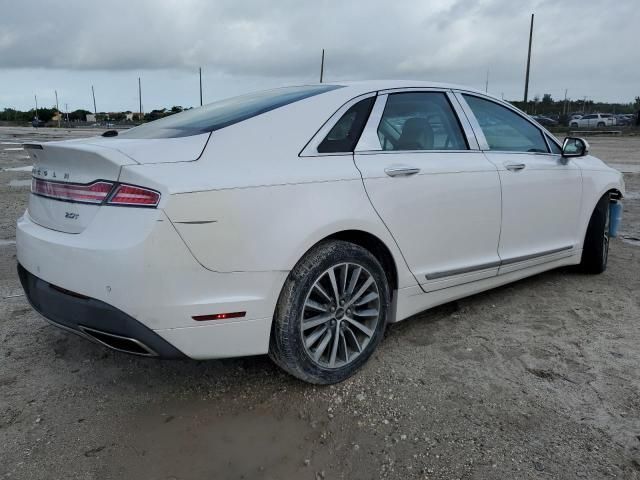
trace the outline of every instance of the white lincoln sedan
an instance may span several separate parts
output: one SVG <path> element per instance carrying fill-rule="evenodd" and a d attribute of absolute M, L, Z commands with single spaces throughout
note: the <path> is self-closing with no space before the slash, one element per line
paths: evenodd
<path fill-rule="evenodd" d="M 434 306 L 561 266 L 578 265 L 587 272 L 600 273 L 606 268 L 609 243 L 610 213 L 624 194 L 622 175 L 589 154 L 586 141 L 570 137 L 562 143 L 522 112 L 497 99 L 467 88 L 422 82 L 385 81 L 287 87 L 228 99 L 121 132 L 110 131 L 97 138 L 26 145 L 34 164 L 28 210 L 17 222 L 18 273 L 31 305 L 51 323 L 116 350 L 150 357 L 207 359 L 268 353 L 280 367 L 304 381 L 327 384 L 344 380 L 365 363 L 383 337 L 385 326 Z"/>

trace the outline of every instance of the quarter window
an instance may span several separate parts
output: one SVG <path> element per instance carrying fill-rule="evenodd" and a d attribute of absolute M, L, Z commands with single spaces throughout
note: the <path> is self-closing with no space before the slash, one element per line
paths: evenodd
<path fill-rule="evenodd" d="M 398 93 L 389 95 L 377 132 L 381 150 L 464 150 L 469 149 L 458 121 L 444 93 L 436 92 L 410 93 Z"/>
<path fill-rule="evenodd" d="M 532 152 L 549 153 L 542 133 L 536 126 L 511 110 L 494 102 L 470 95 L 463 95 L 477 120 L 488 143 L 490 150 L 501 151 Z"/>
<path fill-rule="evenodd" d="M 371 97 L 361 101 L 350 107 L 329 132 L 323 141 L 319 144 L 317 149 L 319 153 L 353 152 L 367 120 L 376 97 Z"/>

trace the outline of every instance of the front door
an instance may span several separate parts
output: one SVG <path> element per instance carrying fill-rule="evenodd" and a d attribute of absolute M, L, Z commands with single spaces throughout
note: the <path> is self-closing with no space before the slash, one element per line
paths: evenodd
<path fill-rule="evenodd" d="M 500 180 L 497 169 L 478 148 L 466 118 L 457 116 L 453 106 L 460 108 L 453 96 L 441 91 L 410 91 L 379 95 L 354 155 L 356 165 L 361 172 L 366 190 L 375 209 L 394 237 L 409 267 L 426 292 L 497 275 L 499 263 L 497 252 L 500 228 L 501 206 Z"/>
<path fill-rule="evenodd" d="M 515 111 L 489 99 L 465 93 L 460 100 L 465 101 L 477 122 L 473 122 L 481 145 L 487 157 L 498 169 L 502 186 L 502 226 L 498 251 L 503 265 L 501 272 L 534 265 L 573 254 L 578 241 L 582 181 L 581 171 L 576 164 L 562 157 L 558 146 L 537 126 Z"/>

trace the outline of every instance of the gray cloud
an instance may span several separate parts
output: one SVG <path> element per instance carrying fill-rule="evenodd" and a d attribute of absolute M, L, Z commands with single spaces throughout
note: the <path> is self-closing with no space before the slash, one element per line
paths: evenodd
<path fill-rule="evenodd" d="M 535 42 L 533 56 L 532 92 L 542 93 L 548 91 L 557 96 L 568 87 L 574 94 L 622 101 L 635 97 L 640 69 L 635 51 L 638 13 L 635 0 L 604 1 L 552 0 L 515 1 L 511 0 L 411 0 L 392 2 L 379 0 L 345 1 L 322 0 L 311 2 L 288 0 L 273 1 L 201 0 L 111 0 L 107 2 L 26 0 L 0 0 L 0 73 L 22 69 L 123 72 L 132 71 L 190 71 L 200 66 L 229 78 L 272 78 L 283 82 L 308 81 L 317 77 L 320 48 L 327 49 L 327 75 L 334 79 L 395 78 L 418 78 L 481 85 L 489 68 L 493 93 L 504 90 L 512 97 L 522 90 L 530 12 L 536 12 Z"/>

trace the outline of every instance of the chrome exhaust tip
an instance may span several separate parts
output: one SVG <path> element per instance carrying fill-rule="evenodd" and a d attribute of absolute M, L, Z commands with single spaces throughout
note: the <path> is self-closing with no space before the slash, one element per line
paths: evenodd
<path fill-rule="evenodd" d="M 79 330 L 88 338 L 96 342 L 113 350 L 125 353 L 142 356 L 153 357 L 157 357 L 158 355 L 155 351 L 142 342 L 134 338 L 127 337 L 114 334 L 91 328 L 82 325 L 78 325 Z"/>

